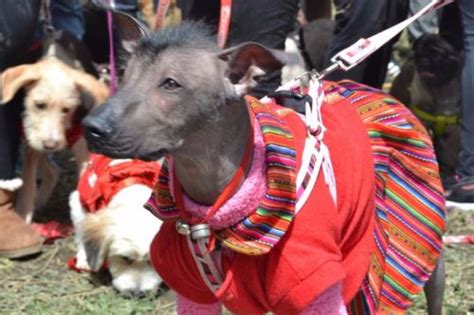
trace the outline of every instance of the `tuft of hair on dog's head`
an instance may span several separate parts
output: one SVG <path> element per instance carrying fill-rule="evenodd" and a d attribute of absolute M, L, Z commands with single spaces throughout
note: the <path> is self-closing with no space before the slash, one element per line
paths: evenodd
<path fill-rule="evenodd" d="M 165 49 L 173 47 L 182 48 L 190 48 L 218 52 L 219 50 L 214 37 L 209 26 L 202 21 L 186 21 L 175 27 L 171 27 L 152 33 L 150 36 L 144 37 L 137 43 L 134 53 L 143 58 L 155 58 L 159 53 Z"/>
<path fill-rule="evenodd" d="M 462 54 L 456 50 L 453 46 L 439 35 L 431 34 L 425 34 L 415 41 L 413 48 L 414 48 L 415 62 L 416 68 L 421 78 L 431 85 L 439 86 L 452 80 L 455 76 L 459 74 L 462 67 Z"/>

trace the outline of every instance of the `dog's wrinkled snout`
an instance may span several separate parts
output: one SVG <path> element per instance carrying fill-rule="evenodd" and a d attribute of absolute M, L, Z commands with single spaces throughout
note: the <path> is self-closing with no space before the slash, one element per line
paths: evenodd
<path fill-rule="evenodd" d="M 89 144 L 94 143 L 96 144 L 109 141 L 114 129 L 113 123 L 116 113 L 113 106 L 108 102 L 91 111 L 91 112 L 82 122 L 84 129 L 84 133 L 87 140 Z"/>
<path fill-rule="evenodd" d="M 111 133 L 111 128 L 100 118 L 92 116 L 91 116 L 84 118 L 83 123 L 84 131 L 92 138 L 101 138 L 105 137 Z"/>

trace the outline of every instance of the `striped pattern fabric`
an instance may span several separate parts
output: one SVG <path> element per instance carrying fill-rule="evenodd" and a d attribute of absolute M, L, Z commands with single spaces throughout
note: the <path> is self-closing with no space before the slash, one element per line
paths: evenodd
<path fill-rule="evenodd" d="M 419 293 L 435 267 L 442 248 L 442 235 L 445 229 L 446 214 L 443 188 L 438 173 L 438 167 L 429 135 L 421 124 L 407 108 L 391 97 L 379 91 L 348 81 L 343 81 L 336 85 L 326 84 L 326 102 L 332 105 L 340 100 L 348 101 L 355 107 L 367 127 L 372 148 L 376 174 L 376 223 L 374 234 L 377 249 L 372 255 L 369 271 L 357 295 L 348 308 L 350 314 L 400 314 L 410 307 L 415 296 Z"/>
<path fill-rule="evenodd" d="M 173 220 L 179 217 L 180 212 L 179 211 L 174 200 L 171 189 L 170 190 L 171 185 L 170 180 L 169 163 L 166 158 L 162 164 L 162 166 L 158 178 L 158 182 L 151 197 L 149 199 L 145 205 L 146 208 L 150 211 L 156 216 L 162 220 Z"/>
<path fill-rule="evenodd" d="M 287 128 L 284 123 L 268 105 L 264 105 L 254 98 L 247 98 L 248 103 L 260 126 L 266 149 L 265 158 L 267 185 L 267 191 L 256 210 L 241 222 L 226 229 L 216 231 L 216 235 L 223 245 L 235 251 L 248 255 L 261 255 L 269 252 L 285 234 L 295 214 L 296 196 L 296 153 L 294 145 L 293 136 Z"/>
<path fill-rule="evenodd" d="M 269 105 L 265 105 L 250 96 L 247 100 L 250 111 L 256 118 L 260 126 L 265 144 L 265 156 L 267 191 L 256 210 L 242 221 L 225 229 L 214 231 L 217 238 L 221 241 L 222 245 L 237 252 L 249 255 L 260 255 L 268 253 L 278 242 L 288 229 L 295 214 L 296 196 L 296 151 L 292 134 L 286 126 L 284 121 L 278 117 L 276 112 Z M 163 163 L 159 177 L 159 181 L 152 196 L 146 206 L 150 211 L 161 219 L 166 220 L 186 219 L 188 215 L 181 205 L 177 205 L 170 178 L 170 162 L 167 158 Z"/>

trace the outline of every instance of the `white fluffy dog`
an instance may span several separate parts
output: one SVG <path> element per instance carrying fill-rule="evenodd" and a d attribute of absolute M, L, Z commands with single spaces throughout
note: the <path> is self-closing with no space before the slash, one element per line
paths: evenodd
<path fill-rule="evenodd" d="M 91 211 L 85 196 L 89 192 L 81 184 L 90 186 L 90 191 L 96 196 L 93 202 L 103 197 L 108 192 L 103 192 L 104 186 L 100 184 L 101 176 L 108 178 L 122 176 L 127 170 L 127 166 L 121 167 L 121 160 L 113 160 L 106 168 L 122 167 L 112 176 L 108 175 L 114 171 L 101 175 L 87 170 L 80 180 L 78 190 L 74 191 L 70 196 L 71 217 L 76 230 L 77 253 L 76 258 L 76 268 L 84 270 L 98 271 L 106 262 L 112 277 L 112 285 L 122 294 L 132 296 L 154 294 L 162 281 L 150 264 L 149 247 L 154 237 L 161 225 L 161 221 L 146 210 L 143 206 L 151 194 L 152 189 L 149 185 L 132 181 L 131 185 L 124 186 L 116 183 L 108 183 L 110 187 L 121 187 L 118 191 L 114 192 L 106 206 Z M 138 177 L 136 173 L 128 178 L 124 177 L 117 179 L 120 181 Z M 132 162 L 146 164 L 145 162 Z"/>

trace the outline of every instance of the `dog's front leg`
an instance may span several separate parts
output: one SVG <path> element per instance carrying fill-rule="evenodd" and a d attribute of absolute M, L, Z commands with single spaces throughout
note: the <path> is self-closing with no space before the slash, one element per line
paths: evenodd
<path fill-rule="evenodd" d="M 222 304 L 219 302 L 212 304 L 199 304 L 192 301 L 178 294 L 177 295 L 177 314 L 180 315 L 218 315 L 222 314 Z"/>
<path fill-rule="evenodd" d="M 36 208 L 41 208 L 46 204 L 50 197 L 53 191 L 56 186 L 58 179 L 58 171 L 56 167 L 51 162 L 46 154 L 41 154 L 40 156 L 38 168 L 39 170 L 41 180 L 41 184 L 39 188 L 35 203 Z"/>
<path fill-rule="evenodd" d="M 435 269 L 426 283 L 424 289 L 425 294 L 427 302 L 428 310 L 428 315 L 441 315 L 444 296 L 445 284 L 445 267 L 443 255 L 441 255 L 439 259 Z"/>
<path fill-rule="evenodd" d="M 79 194 L 77 190 L 71 193 L 69 198 L 70 214 L 71 219 L 75 229 L 76 255 L 76 263 L 75 268 L 82 270 L 91 270 L 91 269 L 87 261 L 87 257 L 84 242 L 83 243 L 84 234 L 82 230 L 82 223 L 86 216 L 87 215 L 82 206 L 80 200 Z"/>
<path fill-rule="evenodd" d="M 24 147 L 23 164 L 21 174 L 24 183 L 22 187 L 19 192 L 17 200 L 17 206 L 16 208 L 19 214 L 24 218 L 27 223 L 31 223 L 33 216 L 34 209 L 35 203 L 35 199 L 37 191 L 37 173 L 38 165 L 41 153 L 27 146 Z"/>
<path fill-rule="evenodd" d="M 87 147 L 87 144 L 84 137 L 81 137 L 74 145 L 71 149 L 72 152 L 75 158 L 76 163 L 78 172 L 79 177 L 85 169 L 87 165 L 87 163 L 89 159 L 90 154 Z"/>

